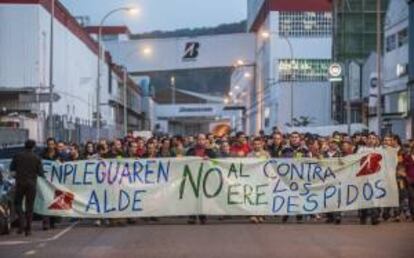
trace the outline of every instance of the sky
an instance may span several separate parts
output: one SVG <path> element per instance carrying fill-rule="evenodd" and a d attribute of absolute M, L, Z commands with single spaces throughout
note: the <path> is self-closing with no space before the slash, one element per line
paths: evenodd
<path fill-rule="evenodd" d="M 78 16 L 90 16 L 91 21 L 91 25 L 97 24 L 104 15 L 115 8 L 130 6 L 138 7 L 139 13 L 133 16 L 128 15 L 126 12 L 118 12 L 113 14 L 106 20 L 105 25 L 127 25 L 133 33 L 139 33 L 157 30 L 171 30 L 185 28 L 212 27 L 224 23 L 238 22 L 246 18 L 247 0 L 60 0 L 73 15 Z"/>

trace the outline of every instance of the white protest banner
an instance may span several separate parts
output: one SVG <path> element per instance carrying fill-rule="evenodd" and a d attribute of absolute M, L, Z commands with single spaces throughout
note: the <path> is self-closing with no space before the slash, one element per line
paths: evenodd
<path fill-rule="evenodd" d="M 211 215 L 285 215 L 306 214 L 353 210 L 376 207 L 389 207 L 398 206 L 398 192 L 395 175 L 396 165 L 396 152 L 392 150 L 377 150 L 373 152 L 368 152 L 345 157 L 320 160 L 316 159 L 271 159 L 267 160 L 244 158 L 205 160 L 196 157 L 163 159 L 144 159 L 92 160 L 63 163 L 44 161 L 45 178 L 39 178 L 37 196 L 34 210 L 39 214 L 71 217 L 100 218 L 178 216 L 200 214 Z"/>

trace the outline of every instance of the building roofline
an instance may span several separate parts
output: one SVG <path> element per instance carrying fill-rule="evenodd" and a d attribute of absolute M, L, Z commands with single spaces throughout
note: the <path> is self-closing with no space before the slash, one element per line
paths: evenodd
<path fill-rule="evenodd" d="M 323 11 L 327 12 L 332 10 L 332 0 L 311 0 L 313 1 L 307 0 L 265 0 L 259 10 L 252 24 L 248 30 L 250 32 L 255 32 L 259 30 L 259 29 L 265 21 L 271 11 L 291 11 L 304 12 L 308 11 L 313 12 Z"/>
<path fill-rule="evenodd" d="M 55 0 L 55 19 L 58 21 L 66 28 L 75 36 L 80 40 L 98 57 L 99 50 L 98 52 L 99 47 L 97 42 L 92 38 L 87 30 L 79 24 L 75 17 L 71 15 L 69 11 L 57 0 Z M 14 4 L 39 5 L 43 7 L 47 12 L 51 13 L 51 0 L 0 0 L 0 4 Z M 120 78 L 123 79 L 122 73 L 123 72 L 119 70 L 119 66 L 112 62 L 112 58 L 109 52 L 105 51 L 105 62 L 110 66 L 112 71 Z M 132 83 L 137 86 L 138 92 L 142 93 L 141 88 L 128 76 L 129 83 Z M 116 27 L 124 27 L 129 31 L 128 27 L 122 26 L 113 26 Z"/>
<path fill-rule="evenodd" d="M 55 0 L 55 19 L 58 21 L 80 40 L 96 55 L 98 55 L 98 44 L 70 13 L 59 0 Z M 51 6 L 52 0 L 0 0 L 0 5 L 3 4 L 20 5 L 18 4 L 33 5 L 39 5 L 43 7 L 48 13 L 51 13 Z M 110 55 L 105 52 L 106 62 L 110 63 Z"/>
<path fill-rule="evenodd" d="M 124 34 L 131 35 L 131 32 L 127 26 L 102 26 L 102 34 L 105 35 L 115 35 Z M 84 28 L 89 34 L 98 34 L 99 32 L 99 26 L 88 26 Z"/>

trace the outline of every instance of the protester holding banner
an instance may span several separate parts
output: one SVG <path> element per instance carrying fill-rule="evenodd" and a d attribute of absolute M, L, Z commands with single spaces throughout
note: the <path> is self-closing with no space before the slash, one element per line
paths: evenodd
<path fill-rule="evenodd" d="M 218 157 L 221 158 L 229 158 L 233 156 L 231 152 L 231 148 L 229 142 L 226 140 L 225 140 L 221 142 L 220 146 L 220 150 L 218 154 Z"/>
<path fill-rule="evenodd" d="M 157 148 L 157 143 L 155 139 L 149 139 L 146 145 L 146 151 L 144 155 L 143 154 L 143 158 L 155 158 L 159 157 L 159 152 Z"/>
<path fill-rule="evenodd" d="M 75 161 L 80 160 L 81 156 L 80 155 L 80 149 L 78 145 L 76 144 L 71 144 L 69 148 L 69 156 L 70 154 L 69 159 L 71 161 Z"/>
<path fill-rule="evenodd" d="M 340 152 L 339 143 L 340 139 L 333 137 L 329 140 L 328 149 L 328 150 L 323 153 L 323 157 L 326 158 L 338 158 L 342 157 L 342 153 Z M 340 224 L 341 222 L 341 212 L 331 212 L 326 214 L 327 218 L 326 223 L 331 223 Z"/>
<path fill-rule="evenodd" d="M 187 155 L 188 156 L 194 156 L 204 158 L 214 158 L 216 157 L 216 153 L 211 149 L 207 148 L 208 145 L 206 137 L 204 134 L 199 134 L 197 137 L 196 145 L 192 148 L 188 150 Z M 207 221 L 207 217 L 204 215 L 201 215 L 197 216 L 190 216 L 189 219 L 188 223 L 191 224 L 195 224 L 198 217 L 200 224 L 205 224 Z"/>
<path fill-rule="evenodd" d="M 160 150 L 158 154 L 159 157 L 172 157 L 174 156 L 171 149 L 171 143 L 170 139 L 166 138 L 165 138 L 161 140 L 161 145 Z"/>
<path fill-rule="evenodd" d="M 186 153 L 185 147 L 184 146 L 183 139 L 181 138 L 177 139 L 174 141 L 172 151 L 171 150 L 173 157 L 184 157 Z"/>
<path fill-rule="evenodd" d="M 300 158 L 309 157 L 309 152 L 307 148 L 306 147 L 302 145 L 300 135 L 298 132 L 292 132 L 289 137 L 289 143 L 282 150 L 282 157 L 287 158 Z M 300 222 L 304 219 L 302 215 L 297 215 L 296 218 L 298 222 Z M 288 221 L 289 217 L 290 216 L 283 216 L 282 220 L 284 223 Z"/>
<path fill-rule="evenodd" d="M 137 157 L 141 157 L 142 158 L 145 154 L 146 151 L 145 146 L 145 142 L 143 138 L 139 137 L 136 139 L 137 147 L 137 151 L 136 153 Z"/>
<path fill-rule="evenodd" d="M 70 161 L 70 151 L 67 147 L 65 142 L 61 141 L 59 141 L 56 145 L 57 159 L 58 161 L 63 162 Z"/>
<path fill-rule="evenodd" d="M 205 134 L 200 134 L 197 136 L 197 140 L 195 146 L 191 148 L 187 151 L 187 156 L 195 156 L 205 158 L 215 158 L 217 154 L 215 153 L 213 149 L 208 148 L 208 145 L 207 140 Z"/>
<path fill-rule="evenodd" d="M 81 157 L 83 158 L 81 159 L 95 159 L 97 158 L 94 143 L 92 141 L 88 141 L 85 145 L 84 151 Z"/>
<path fill-rule="evenodd" d="M 46 142 L 46 148 L 43 153 L 41 157 L 43 160 L 47 160 L 56 161 L 59 159 L 59 155 L 57 150 L 56 141 L 54 138 L 48 138 Z M 53 229 L 55 228 L 56 218 L 48 216 L 43 216 L 42 222 L 42 226 L 43 230 L 48 230 L 49 228 Z"/>
<path fill-rule="evenodd" d="M 236 141 L 232 144 L 231 149 L 231 151 L 234 156 L 241 157 L 246 157 L 247 155 L 251 150 L 251 149 L 248 143 L 246 135 L 242 132 L 238 132 L 236 135 Z"/>
<path fill-rule="evenodd" d="M 272 143 L 269 147 L 269 151 L 272 158 L 278 158 L 282 156 L 282 152 L 284 141 L 283 136 L 280 132 L 276 132 L 272 134 Z"/>
<path fill-rule="evenodd" d="M 380 215 L 380 209 L 378 208 L 371 208 L 369 209 L 364 209 L 360 210 L 360 224 L 365 224 L 367 223 L 367 219 L 370 218 L 371 219 L 371 223 L 372 225 L 376 225 L 380 223 L 379 219 Z M 372 151 L 374 151 L 380 148 L 379 144 L 379 140 L 376 134 L 371 132 L 368 136 L 364 146 L 360 144 L 357 151 L 358 153 L 362 153 Z"/>
<path fill-rule="evenodd" d="M 123 145 L 120 139 L 116 139 L 112 142 L 111 146 L 110 151 L 108 155 L 109 158 L 114 158 L 118 159 L 123 158 L 127 156 L 123 148 Z"/>
<path fill-rule="evenodd" d="M 246 156 L 252 158 L 265 159 L 265 160 L 270 158 L 270 154 L 266 151 L 264 149 L 264 143 L 262 138 L 261 137 L 257 137 L 253 139 L 253 146 L 252 151 Z M 250 221 L 255 224 L 262 223 L 265 221 L 265 217 L 263 216 L 252 216 L 251 218 L 250 216 Z"/>

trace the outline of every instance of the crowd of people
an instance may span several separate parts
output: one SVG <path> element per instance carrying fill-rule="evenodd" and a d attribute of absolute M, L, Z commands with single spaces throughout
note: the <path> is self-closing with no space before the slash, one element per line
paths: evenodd
<path fill-rule="evenodd" d="M 109 141 L 103 138 L 97 142 L 89 141 L 80 146 L 76 144 L 70 144 L 51 138 L 47 140 L 46 146 L 41 158 L 48 160 L 57 160 L 61 162 L 95 159 L 126 158 L 147 158 L 195 156 L 209 158 L 251 157 L 266 158 L 298 158 L 302 157 L 323 158 L 342 157 L 353 154 L 366 149 L 383 148 L 396 148 L 398 152 L 398 165 L 395 171 L 388 171 L 396 175 L 399 189 L 400 207 L 396 208 L 374 209 L 367 209 L 359 211 L 360 223 L 365 224 L 369 218 L 373 226 L 381 221 L 407 221 L 414 220 L 414 140 L 409 141 L 403 144 L 397 135 L 388 134 L 381 138 L 374 133 L 364 132 L 351 135 L 335 132 L 329 137 L 321 136 L 309 133 L 304 134 L 296 132 L 285 134 L 275 129 L 271 135 L 265 135 L 262 131 L 258 136 L 251 137 L 242 132 L 231 135 L 216 136 L 212 134 L 199 134 L 195 136 L 154 137 L 146 139 L 128 134 L 125 138 Z M 322 215 L 302 216 L 296 216 L 297 221 L 308 219 L 320 220 L 325 219 L 327 223 L 341 223 L 342 214 L 337 212 Z M 204 216 L 194 217 L 189 218 L 189 223 L 193 224 L 198 219 L 203 225 L 208 219 Z M 54 226 L 53 218 L 45 218 L 44 223 L 44 229 Z M 251 223 L 262 223 L 266 217 L 250 217 Z M 284 215 L 281 220 L 285 222 L 290 218 Z"/>

